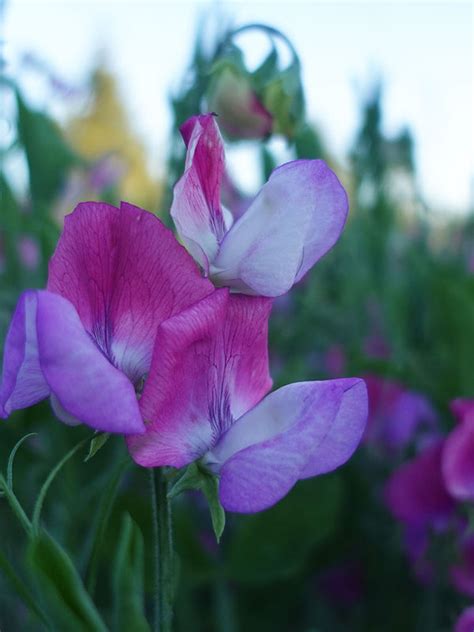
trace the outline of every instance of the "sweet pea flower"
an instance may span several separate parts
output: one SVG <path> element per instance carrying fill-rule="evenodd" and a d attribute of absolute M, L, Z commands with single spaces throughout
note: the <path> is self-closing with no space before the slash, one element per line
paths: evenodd
<path fill-rule="evenodd" d="M 363 376 L 367 385 L 369 400 L 369 416 L 366 430 L 363 441 L 374 446 L 383 452 L 393 454 L 403 450 L 416 440 L 422 444 L 432 442 L 439 438 L 439 432 L 437 428 L 437 415 L 429 400 L 422 394 L 408 389 L 398 382 L 374 375 Z"/>
<path fill-rule="evenodd" d="M 460 616 L 454 626 L 453 632 L 474 632 L 474 605 L 465 609 Z"/>
<path fill-rule="evenodd" d="M 251 85 L 249 78 L 227 65 L 218 74 L 213 81 L 208 99 L 210 109 L 219 115 L 220 125 L 227 137 L 234 140 L 247 139 L 262 139 L 268 136 L 272 132 L 273 117 L 258 98 Z"/>
<path fill-rule="evenodd" d="M 282 498 L 298 480 L 331 471 L 345 462 L 355 450 L 363 432 L 367 414 L 367 397 L 364 381 L 355 378 L 290 384 L 268 394 L 272 384 L 268 370 L 267 331 L 271 299 L 230 294 L 227 289 L 220 289 L 183 312 L 162 323 L 158 329 L 154 357 L 139 405 L 146 424 L 146 434 L 128 437 L 128 446 L 134 461 L 145 467 L 168 466 L 180 468 L 197 460 L 220 478 L 219 493 L 221 504 L 229 511 L 251 513 L 266 509 Z"/>
<path fill-rule="evenodd" d="M 456 399 L 451 404 L 451 408 L 458 421 L 458 425 L 447 437 L 443 455 L 443 474 L 446 486 L 450 493 L 457 499 L 461 501 L 474 501 L 474 399 Z"/>
<path fill-rule="evenodd" d="M 212 283 L 201 277 L 197 267 L 169 230 L 152 214 L 126 203 L 117 208 L 107 204 L 90 202 L 81 204 L 66 218 L 64 231 L 49 265 L 47 290 L 27 290 L 21 295 L 6 338 L 0 394 L 0 417 L 6 418 L 14 410 L 32 405 L 49 396 L 55 413 L 65 423 L 74 424 L 82 422 L 98 430 L 127 434 L 144 432 L 144 427 L 137 398 L 150 367 L 156 331 L 160 323 L 213 291 Z"/>
<path fill-rule="evenodd" d="M 413 459 L 405 463 L 395 470 L 388 481 L 385 490 L 385 499 L 390 510 L 396 519 L 408 525 L 419 527 L 430 527 L 441 528 L 451 516 L 455 508 L 455 501 L 446 490 L 441 471 L 441 461 L 444 445 L 444 441 L 438 441 L 425 449 Z"/>
<path fill-rule="evenodd" d="M 215 116 L 208 114 L 190 118 L 180 129 L 187 148 L 185 171 L 175 187 L 171 213 L 181 240 L 215 285 L 229 287 L 235 291 L 247 294 L 272 297 L 286 293 L 336 242 L 344 226 L 348 210 L 347 195 L 335 175 L 322 160 L 296 160 L 278 167 L 244 213 L 237 218 L 221 204 L 221 187 L 224 171 L 224 149 Z"/>

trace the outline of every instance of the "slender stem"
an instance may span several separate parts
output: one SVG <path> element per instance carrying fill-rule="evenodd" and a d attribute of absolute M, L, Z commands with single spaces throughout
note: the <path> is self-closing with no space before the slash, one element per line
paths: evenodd
<path fill-rule="evenodd" d="M 174 588 L 174 556 L 172 536 L 172 524 L 171 505 L 168 496 L 168 484 L 162 468 L 149 469 L 152 510 L 154 553 L 154 623 L 153 628 L 154 632 L 171 632 L 172 628 Z"/>

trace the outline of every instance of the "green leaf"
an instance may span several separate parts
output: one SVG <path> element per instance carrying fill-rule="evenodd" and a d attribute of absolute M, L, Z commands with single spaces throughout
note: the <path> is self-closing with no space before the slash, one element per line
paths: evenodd
<path fill-rule="evenodd" d="M 15 569 L 0 550 L 0 570 L 13 589 L 16 594 L 23 602 L 27 607 L 30 613 L 35 615 L 45 626 L 47 629 L 51 629 L 47 617 L 37 603 L 37 600 L 23 580 L 17 573 Z"/>
<path fill-rule="evenodd" d="M 42 530 L 33 537 L 29 549 L 28 555 L 32 571 L 39 580 L 38 587 L 44 597 L 50 615 L 58 629 L 74 632 L 107 632 L 107 629 L 84 586 L 81 579 L 68 555 L 60 545 L 49 534 Z"/>
<path fill-rule="evenodd" d="M 226 520 L 225 511 L 220 502 L 218 493 L 219 489 L 219 482 L 216 476 L 205 474 L 203 480 L 201 489 L 207 500 L 211 516 L 212 525 L 216 538 L 217 542 L 219 542 L 224 530 Z"/>
<path fill-rule="evenodd" d="M 109 438 L 110 438 L 111 434 L 106 432 L 102 432 L 104 433 L 99 433 L 94 436 L 91 441 L 88 454 L 84 460 L 86 462 L 93 458 L 100 449 L 105 445 Z"/>
<path fill-rule="evenodd" d="M 144 612 L 144 546 L 142 533 L 128 513 L 123 517 L 114 568 L 114 629 L 118 632 L 127 632 L 131 630 L 138 632 L 149 632 L 150 628 L 147 622 Z"/>
<path fill-rule="evenodd" d="M 15 515 L 27 534 L 30 535 L 32 526 L 29 519 L 15 495 L 12 489 L 8 486 L 7 482 L 2 474 L 0 474 L 0 488 L 3 492 L 3 495 L 9 503 L 10 507 Z"/>
<path fill-rule="evenodd" d="M 219 486 L 218 477 L 209 472 L 194 462 L 187 467 L 181 475 L 177 477 L 168 494 L 171 499 L 186 490 L 200 490 L 206 498 L 209 507 L 213 529 L 218 543 L 219 542 L 225 527 L 225 512 L 219 500 L 218 490 Z"/>
<path fill-rule="evenodd" d="M 336 476 L 328 475 L 301 482 L 282 500 L 275 506 L 264 512 L 239 518 L 230 544 L 229 557 L 226 567 L 229 576 L 240 581 L 263 582 L 289 576 L 298 572 L 303 566 L 312 550 L 317 546 L 321 546 L 336 529 L 342 501 L 342 493 L 341 480 Z"/>
<path fill-rule="evenodd" d="M 252 74 L 252 80 L 253 86 L 257 93 L 265 83 L 272 79 L 279 72 L 278 63 L 278 56 L 276 48 L 273 43 L 270 52 L 262 63 Z"/>
<path fill-rule="evenodd" d="M 38 532 L 40 518 L 43 504 L 49 488 L 58 473 L 71 457 L 84 445 L 87 440 L 85 439 L 80 442 L 69 451 L 53 469 L 48 476 L 41 488 L 34 508 L 32 520 L 33 529 Z"/>
<path fill-rule="evenodd" d="M 59 128 L 53 120 L 45 114 L 29 108 L 18 91 L 16 92 L 18 113 L 18 132 L 20 140 L 25 150 L 29 172 L 31 194 L 34 202 L 48 204 L 56 197 L 68 171 L 73 166 L 82 162 L 66 142 Z"/>
<path fill-rule="evenodd" d="M 23 443 L 25 441 L 29 438 L 38 434 L 36 433 L 29 433 L 21 438 L 15 445 L 12 450 L 9 456 L 7 468 L 7 484 L 10 489 L 13 490 L 13 466 L 15 457 L 18 450 Z"/>

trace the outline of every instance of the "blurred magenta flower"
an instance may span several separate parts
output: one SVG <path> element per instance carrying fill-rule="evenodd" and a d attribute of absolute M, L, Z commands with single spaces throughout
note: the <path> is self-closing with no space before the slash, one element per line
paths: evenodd
<path fill-rule="evenodd" d="M 422 444 L 432 441 L 439 437 L 436 412 L 426 397 L 419 393 L 408 390 L 398 382 L 373 375 L 364 376 L 367 385 L 369 400 L 369 416 L 364 441 L 386 452 L 391 453 L 403 450 L 415 440 Z"/>
<path fill-rule="evenodd" d="M 40 250 L 37 241 L 28 235 L 22 235 L 18 242 L 18 251 L 21 262 L 26 269 L 30 270 L 34 270 L 38 267 L 40 260 Z"/>
<path fill-rule="evenodd" d="M 144 467 L 167 466 L 182 467 L 196 460 L 220 477 L 219 493 L 222 506 L 231 511 L 251 513 L 270 507 L 285 495 L 298 480 L 331 471 L 345 462 L 356 449 L 364 429 L 367 413 L 367 397 L 364 382 L 359 379 L 343 379 L 324 382 L 303 382 L 285 386 L 267 395 L 272 383 L 268 371 L 267 331 L 271 299 L 230 294 L 223 288 L 159 326 L 156 341 L 156 351 L 139 405 L 146 423 L 146 434 L 128 437 L 128 446 L 135 461 Z"/>
<path fill-rule="evenodd" d="M 449 494 L 445 487 L 441 471 L 441 460 L 444 445 L 444 441 L 438 441 L 425 449 L 413 459 L 403 464 L 393 472 L 385 487 L 385 499 L 390 510 L 396 519 L 404 523 L 415 526 L 431 526 L 435 528 L 440 528 L 444 526 L 451 516 L 455 508 L 455 501 Z"/>
<path fill-rule="evenodd" d="M 284 294 L 335 244 L 344 226 L 348 210 L 347 196 L 335 174 L 320 160 L 299 160 L 287 163 L 274 170 L 269 180 L 242 215 L 236 218 L 221 203 L 221 187 L 225 168 L 223 145 L 215 117 L 209 114 L 190 118 L 180 129 L 187 147 L 185 172 L 175 187 L 171 213 L 180 237 L 189 251 L 217 286 L 227 286 L 241 293 L 272 297 Z"/>
<path fill-rule="evenodd" d="M 350 607 L 361 602 L 364 596 L 365 579 L 364 567 L 359 561 L 347 560 L 347 561 L 331 567 L 324 571 L 318 578 L 318 591 L 322 592 L 326 598 L 339 607 Z"/>
<path fill-rule="evenodd" d="M 229 138 L 234 140 L 247 139 L 261 139 L 266 137 L 271 133 L 273 122 L 273 117 L 258 98 L 250 83 L 249 78 L 226 65 L 215 77 L 208 96 L 209 109 L 219 115 L 219 126 Z"/>
<path fill-rule="evenodd" d="M 452 402 L 451 408 L 460 423 L 447 437 L 443 454 L 443 473 L 446 486 L 452 496 L 462 501 L 474 501 L 474 399 L 457 399 Z"/>
<path fill-rule="evenodd" d="M 465 609 L 458 619 L 454 627 L 453 632 L 474 632 L 474 605 Z"/>
<path fill-rule="evenodd" d="M 337 344 L 332 344 L 327 350 L 324 357 L 324 366 L 327 374 L 332 377 L 339 377 L 343 376 L 346 370 L 347 361 L 345 349 L 344 349 L 343 345 Z M 370 405 L 369 410 L 370 412 Z"/>
<path fill-rule="evenodd" d="M 98 430 L 128 434 L 145 431 L 136 395 L 150 367 L 156 331 L 160 323 L 213 291 L 212 284 L 201 277 L 195 264 L 170 231 L 152 214 L 124 202 L 119 209 L 105 203 L 82 203 L 66 219 L 65 228 L 50 263 L 47 290 L 28 290 L 21 295 L 5 343 L 2 382 L 0 388 L 0 416 L 6 418 L 13 410 L 29 406 L 49 396 L 56 415 L 66 423 L 84 423 Z"/>

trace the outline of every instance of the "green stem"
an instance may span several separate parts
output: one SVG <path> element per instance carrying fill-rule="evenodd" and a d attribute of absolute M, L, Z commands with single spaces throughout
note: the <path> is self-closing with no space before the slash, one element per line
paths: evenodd
<path fill-rule="evenodd" d="M 174 587 L 174 556 L 172 536 L 172 520 L 170 499 L 168 497 L 168 484 L 162 468 L 149 469 L 152 510 L 154 553 L 154 632 L 172 632 Z"/>

